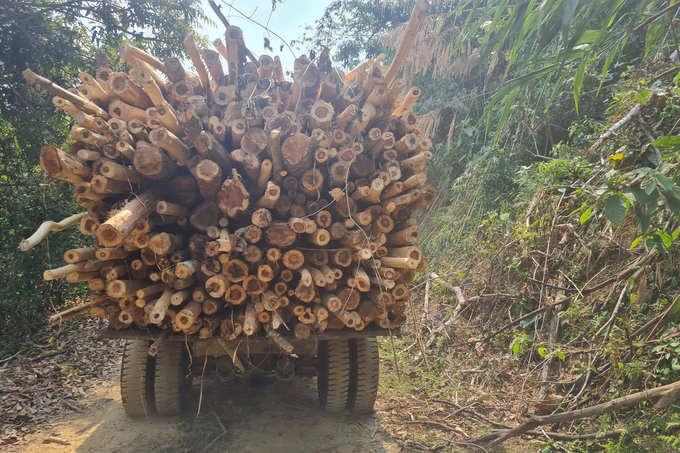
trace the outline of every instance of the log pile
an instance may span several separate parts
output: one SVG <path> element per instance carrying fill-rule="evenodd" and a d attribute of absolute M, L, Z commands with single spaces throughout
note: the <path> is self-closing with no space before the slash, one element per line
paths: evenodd
<path fill-rule="evenodd" d="M 241 29 L 230 26 L 223 41 L 214 41 L 215 50 L 198 51 L 192 33 L 184 40 L 196 73 L 190 72 L 177 57 L 162 62 L 142 50 L 126 44 L 120 46 L 120 56 L 129 66 L 127 72 L 112 71 L 105 59 L 99 58 L 96 74 L 79 73 L 83 85 L 66 90 L 28 70 L 23 73 L 28 82 L 54 94 L 54 104 L 74 118 L 68 153 L 52 145 L 41 149 L 41 164 L 47 175 L 73 184 L 76 202 L 87 211 L 66 220 L 69 225 L 79 221 L 81 233 L 92 238 L 93 246 L 66 251 L 64 266 L 45 271 L 44 278 L 86 283 L 92 293 L 87 303 L 51 317 L 53 324 L 88 311 L 109 321 L 111 328 L 158 328 L 206 338 L 218 336 L 228 340 L 261 333 L 275 339 L 288 330 L 300 339 L 328 329 L 394 328 L 404 323 L 410 281 L 426 266 L 417 243 L 421 233 L 412 213 L 433 203 L 438 193 L 426 184 L 425 166 L 432 157 L 430 140 L 419 137 L 416 115 L 410 111 L 421 91 L 394 78 L 395 69 L 369 59 L 347 74 L 332 65 L 326 50 L 313 60 L 301 55 L 295 62 L 291 82 L 285 79 L 279 58 L 265 55 L 247 60 Z M 51 230 L 69 226 L 50 222 L 21 245 L 24 250 L 34 246 Z M 397 74 L 403 62 L 394 61 Z"/>

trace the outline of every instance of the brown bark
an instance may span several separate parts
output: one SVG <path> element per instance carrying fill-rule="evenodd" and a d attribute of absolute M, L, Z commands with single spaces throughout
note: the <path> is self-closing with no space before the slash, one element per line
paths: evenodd
<path fill-rule="evenodd" d="M 97 236 L 101 245 L 111 247 L 121 244 L 132 232 L 138 222 L 146 217 L 153 212 L 159 193 L 155 190 L 149 190 L 133 198 L 122 206 L 119 211 L 105 222 L 97 231 Z"/>
<path fill-rule="evenodd" d="M 46 146 L 41 149 L 40 156 L 40 162 L 43 169 L 47 174 L 54 178 L 64 180 L 68 182 L 75 183 L 86 182 L 90 180 L 91 176 L 91 171 L 90 167 L 84 164 L 73 156 L 64 152 L 53 146 Z"/>
<path fill-rule="evenodd" d="M 230 156 L 224 147 L 211 134 L 206 131 L 201 131 L 194 141 L 194 147 L 201 156 L 214 162 L 219 166 L 224 174 L 228 174 L 232 172 L 232 164 Z"/>
<path fill-rule="evenodd" d="M 310 140 L 308 136 L 297 132 L 286 139 L 281 146 L 281 153 L 285 167 L 290 175 L 299 177 L 312 165 L 312 155 L 310 151 Z"/>
<path fill-rule="evenodd" d="M 222 188 L 218 194 L 218 206 L 222 213 L 232 218 L 238 218 L 245 214 L 250 204 L 250 196 L 245 188 L 238 178 L 238 174 L 234 169 L 232 172 L 233 177 L 224 181 Z"/>
<path fill-rule="evenodd" d="M 205 231 L 211 226 L 215 225 L 219 221 L 220 215 L 217 204 L 214 201 L 206 200 L 199 205 L 196 209 L 194 209 L 189 218 L 189 222 L 197 229 Z"/>
<path fill-rule="evenodd" d="M 186 241 L 186 236 L 182 235 L 163 232 L 154 235 L 149 242 L 149 248 L 155 253 L 159 255 L 170 254 L 182 248 Z"/>
<path fill-rule="evenodd" d="M 206 159 L 198 163 L 194 168 L 192 172 L 197 181 L 201 196 L 206 200 L 214 200 L 222 185 L 222 172 L 220 167 L 213 161 Z"/>
<path fill-rule="evenodd" d="M 140 147 L 134 154 L 134 165 L 137 172 L 152 180 L 170 180 L 175 176 L 179 169 L 177 163 L 159 149 L 149 145 Z"/>

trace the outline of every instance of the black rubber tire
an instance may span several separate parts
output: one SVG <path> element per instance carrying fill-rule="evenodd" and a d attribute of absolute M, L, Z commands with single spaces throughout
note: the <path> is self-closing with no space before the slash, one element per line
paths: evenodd
<path fill-rule="evenodd" d="M 153 381 L 153 360 L 148 354 L 149 347 L 152 342 L 139 340 L 126 341 L 122 359 L 120 384 L 122 404 L 127 415 L 131 417 L 147 416 L 150 412 L 152 408 L 152 391 L 151 384 Z"/>
<path fill-rule="evenodd" d="M 318 392 L 319 398 L 323 409 L 327 412 L 341 412 L 346 408 L 348 395 L 350 371 L 349 348 L 347 340 L 331 340 L 321 342 L 319 354 L 319 370 L 317 382 Z"/>
<path fill-rule="evenodd" d="M 373 410 L 377 396 L 379 381 L 379 351 L 376 337 L 353 339 L 349 341 L 351 363 L 349 392 L 347 409 L 356 412 L 368 412 Z"/>
<path fill-rule="evenodd" d="M 188 376 L 188 355 L 185 345 L 181 342 L 170 341 L 165 343 L 159 351 L 156 357 L 154 388 L 156 411 L 162 415 L 177 415 L 181 413 L 183 405 L 183 399 L 190 388 L 191 384 L 191 380 Z"/>

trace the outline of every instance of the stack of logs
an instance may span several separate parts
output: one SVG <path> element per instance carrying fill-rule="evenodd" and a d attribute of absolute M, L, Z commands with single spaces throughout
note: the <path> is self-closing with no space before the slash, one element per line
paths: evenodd
<path fill-rule="evenodd" d="M 417 243 L 421 233 L 412 213 L 431 204 L 438 193 L 426 186 L 425 165 L 432 157 L 430 140 L 418 137 L 417 116 L 410 111 L 421 91 L 395 79 L 403 61 L 384 68 L 379 60 L 368 60 L 347 74 L 332 65 L 326 49 L 313 61 L 304 56 L 296 60 L 291 82 L 285 80 L 279 58 L 265 55 L 247 62 L 241 29 L 229 26 L 225 43 L 215 40 L 213 49 L 200 53 L 190 33 L 184 41 L 197 75 L 191 74 L 177 57 L 162 62 L 142 50 L 123 43 L 119 48 L 122 60 L 132 68 L 127 72 L 117 72 L 98 54 L 96 75 L 80 73 L 81 86 L 66 90 L 28 70 L 23 73 L 28 82 L 55 95 L 53 104 L 74 118 L 68 153 L 49 145 L 41 150 L 41 166 L 50 176 L 74 184 L 76 202 L 87 211 L 58 223 L 49 222 L 20 246 L 25 250 L 34 246 L 50 231 L 79 223 L 81 233 L 92 237 L 95 246 L 66 251 L 66 266 L 45 271 L 44 278 L 86 283 L 92 293 L 88 302 L 50 318 L 53 324 L 87 311 L 107 319 L 113 329 L 157 327 L 204 338 L 219 336 L 230 341 L 241 335 L 293 331 L 299 339 L 329 329 L 393 328 L 404 323 L 410 281 L 426 267 Z"/>

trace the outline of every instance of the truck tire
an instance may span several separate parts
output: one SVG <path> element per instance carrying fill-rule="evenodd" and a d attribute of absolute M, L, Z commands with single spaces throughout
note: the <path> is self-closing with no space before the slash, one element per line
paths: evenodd
<path fill-rule="evenodd" d="M 148 354 L 149 347 L 152 342 L 139 340 L 126 341 L 122 358 L 120 383 L 122 404 L 127 415 L 131 417 L 138 417 L 148 415 L 153 405 L 152 400 L 152 396 L 153 390 L 151 385 L 153 381 L 153 360 Z"/>
<path fill-rule="evenodd" d="M 347 340 L 330 340 L 320 342 L 319 359 L 319 369 L 317 385 L 319 398 L 323 409 L 327 412 L 340 412 L 344 410 L 347 404 L 350 372 L 349 347 Z"/>
<path fill-rule="evenodd" d="M 154 388 L 156 409 L 159 414 L 164 415 L 177 415 L 181 413 L 183 400 L 191 385 L 187 363 L 188 355 L 185 346 L 182 342 L 169 341 L 165 343 L 156 356 L 156 362 Z"/>
<path fill-rule="evenodd" d="M 349 341 L 351 364 L 351 368 L 349 392 L 347 409 L 357 412 L 365 412 L 372 411 L 374 407 L 377 395 L 379 380 L 379 354 L 377 340 L 374 336 L 369 338 L 351 339 Z"/>

